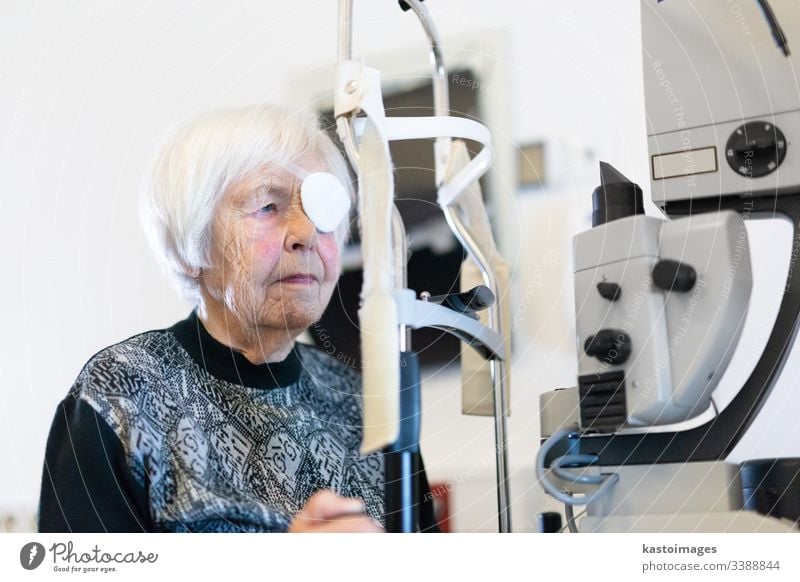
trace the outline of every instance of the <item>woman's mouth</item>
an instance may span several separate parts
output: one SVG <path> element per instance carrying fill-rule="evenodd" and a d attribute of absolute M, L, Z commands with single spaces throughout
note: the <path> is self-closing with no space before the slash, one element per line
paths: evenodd
<path fill-rule="evenodd" d="M 314 275 L 308 274 L 296 274 L 281 279 L 277 282 L 283 284 L 293 284 L 306 285 L 318 282 L 318 279 Z"/>

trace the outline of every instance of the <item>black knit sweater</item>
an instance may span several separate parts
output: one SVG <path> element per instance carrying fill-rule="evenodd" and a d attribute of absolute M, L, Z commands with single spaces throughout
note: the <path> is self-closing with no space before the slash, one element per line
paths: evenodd
<path fill-rule="evenodd" d="M 47 443 L 38 519 L 40 532 L 102 532 L 169 531 L 241 532 L 284 531 L 311 495 L 321 489 L 331 489 L 343 495 L 363 498 L 369 514 L 383 524 L 383 455 L 359 455 L 362 415 L 360 375 L 339 361 L 312 347 L 296 343 L 287 358 L 279 363 L 256 365 L 210 336 L 194 313 L 168 329 L 145 332 L 101 351 L 89 360 L 56 412 Z M 421 530 L 435 529 L 432 504 L 423 469 L 421 481 Z"/>

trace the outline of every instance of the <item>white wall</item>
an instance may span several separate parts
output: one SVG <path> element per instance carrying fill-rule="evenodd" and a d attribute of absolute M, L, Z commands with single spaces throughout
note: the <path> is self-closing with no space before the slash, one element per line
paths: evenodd
<path fill-rule="evenodd" d="M 2 322 L 0 339 L 0 511 L 35 512 L 44 444 L 54 409 L 85 362 L 96 350 L 141 331 L 170 324 L 188 312 L 151 260 L 137 222 L 136 191 L 148 159 L 161 133 L 180 118 L 208 108 L 262 101 L 288 101 L 293 75 L 326 71 L 332 76 L 336 52 L 336 1 L 266 2 L 262 0 L 128 2 L 92 0 L 34 5 L 20 0 L 0 6 L 0 249 Z M 637 0 L 599 2 L 428 0 L 447 52 L 472 35 L 502 34 L 507 44 L 482 57 L 505 70 L 505 85 L 482 88 L 507 107 L 507 134 L 494 135 L 499 147 L 542 140 L 552 149 L 548 163 L 552 181 L 546 189 L 516 194 L 514 174 L 503 175 L 500 186 L 514 193 L 516 287 L 512 313 L 516 323 L 510 453 L 516 529 L 533 529 L 535 513 L 548 504 L 536 486 L 531 467 L 538 444 L 538 393 L 574 383 L 574 340 L 571 317 L 570 236 L 589 225 L 590 193 L 597 184 L 597 159 L 607 160 L 647 189 L 647 163 L 640 63 L 639 8 Z M 425 385 L 423 449 L 431 478 L 453 480 L 457 529 L 494 531 L 493 445 L 490 419 L 461 417 L 456 372 L 443 369 Z M 424 43 L 418 23 L 392 0 L 355 1 L 355 54 L 364 56 Z"/>

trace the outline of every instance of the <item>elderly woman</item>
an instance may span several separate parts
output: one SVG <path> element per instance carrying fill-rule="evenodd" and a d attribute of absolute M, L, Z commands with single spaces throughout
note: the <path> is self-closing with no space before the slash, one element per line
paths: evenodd
<path fill-rule="evenodd" d="M 263 105 L 206 114 L 181 126 L 164 145 L 143 200 L 143 221 L 154 248 L 195 308 L 188 318 L 168 328 L 139 334 L 99 352 L 89 360 L 57 410 L 47 443 L 38 521 L 41 532 L 116 531 L 383 531 L 383 466 L 381 454 L 360 456 L 361 415 L 360 376 L 335 358 L 294 340 L 320 317 L 330 300 L 340 272 L 340 255 L 348 227 L 347 207 L 352 194 L 346 164 L 313 117 Z M 428 487 L 423 475 L 421 530 L 435 528 Z"/>

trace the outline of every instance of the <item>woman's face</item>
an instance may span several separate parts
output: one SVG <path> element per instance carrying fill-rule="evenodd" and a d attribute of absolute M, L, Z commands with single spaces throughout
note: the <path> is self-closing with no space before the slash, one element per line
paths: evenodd
<path fill-rule="evenodd" d="M 319 233 L 302 209 L 299 178 L 283 168 L 264 167 L 231 184 L 214 215 L 212 227 L 211 269 L 203 269 L 202 284 L 216 307 L 222 307 L 244 330 L 268 327 L 298 333 L 320 318 L 330 299 L 339 274 L 339 252 L 334 233 Z"/>

